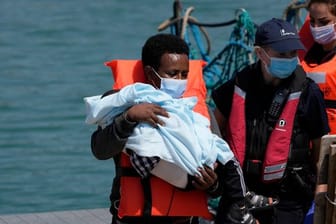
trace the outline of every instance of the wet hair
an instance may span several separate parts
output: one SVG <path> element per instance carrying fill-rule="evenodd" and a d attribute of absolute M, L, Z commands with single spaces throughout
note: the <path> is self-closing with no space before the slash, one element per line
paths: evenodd
<path fill-rule="evenodd" d="M 162 56 L 166 53 L 170 53 L 183 54 L 189 56 L 189 48 L 185 41 L 179 37 L 175 35 L 169 34 L 156 34 L 158 35 L 151 36 L 145 43 L 142 49 L 142 60 L 143 66 L 147 66 L 148 65 L 154 68 L 154 69 L 158 69 L 160 65 L 160 61 Z"/>
<path fill-rule="evenodd" d="M 328 5 L 330 13 L 331 12 L 335 17 L 336 15 L 336 0 L 310 0 L 308 3 L 307 8 L 309 9 L 313 3 L 324 3 Z"/>

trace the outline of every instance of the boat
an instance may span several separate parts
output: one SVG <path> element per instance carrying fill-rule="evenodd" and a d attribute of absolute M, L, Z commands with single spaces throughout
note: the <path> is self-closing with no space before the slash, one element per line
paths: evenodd
<path fill-rule="evenodd" d="M 179 36 L 184 39 L 191 49 L 190 58 L 193 59 L 202 59 L 207 63 L 203 70 L 203 74 L 208 93 L 207 98 L 207 102 L 210 107 L 214 108 L 214 104 L 211 99 L 211 91 L 224 83 L 233 77 L 235 73 L 239 71 L 246 66 L 254 62 L 256 58 L 253 52 L 254 37 L 256 28 L 257 25 L 253 22 L 247 11 L 243 8 L 237 9 L 234 13 L 234 17 L 232 20 L 216 23 L 204 23 L 199 21 L 191 15 L 195 9 L 192 5 L 184 10 L 180 0 L 174 0 L 173 7 L 173 16 L 162 22 L 158 27 L 158 31 L 163 31 L 169 28 L 171 33 Z M 230 26 L 231 24 L 233 27 L 228 42 L 214 57 L 211 57 L 211 43 L 209 35 L 206 28 L 214 28 Z"/>
<path fill-rule="evenodd" d="M 179 36 L 184 39 L 191 49 L 190 59 L 201 59 L 208 63 L 203 69 L 203 75 L 207 89 L 207 102 L 210 107 L 214 109 L 214 104 L 211 99 L 211 92 L 216 88 L 235 76 L 236 73 L 246 66 L 255 62 L 256 58 L 253 49 L 255 31 L 258 25 L 253 22 L 247 11 L 243 8 L 237 9 L 234 13 L 234 17 L 232 20 L 215 23 L 207 23 L 201 22 L 191 15 L 195 8 L 191 6 L 185 9 L 183 8 L 180 0 L 174 0 L 173 7 L 173 15 L 161 23 L 158 27 L 158 31 L 163 31 L 169 28 L 171 33 Z M 336 135 L 334 136 L 324 136 L 322 139 L 319 167 L 321 175 L 328 175 L 328 191 L 321 197 L 315 199 L 315 201 L 322 200 L 323 202 L 321 206 L 313 204 L 306 216 L 304 224 L 323 224 L 336 223 L 336 200 L 335 198 L 336 190 L 335 186 L 336 172 Z M 291 23 L 299 30 L 303 25 L 307 15 L 307 10 L 308 0 L 292 0 L 283 11 L 282 19 Z M 211 43 L 209 35 L 206 29 L 212 27 L 219 28 L 227 26 L 233 26 L 228 42 L 215 56 L 211 57 Z M 218 198 L 209 200 L 209 208 L 214 212 L 219 202 Z M 321 166 L 321 162 L 330 164 L 327 166 Z"/>

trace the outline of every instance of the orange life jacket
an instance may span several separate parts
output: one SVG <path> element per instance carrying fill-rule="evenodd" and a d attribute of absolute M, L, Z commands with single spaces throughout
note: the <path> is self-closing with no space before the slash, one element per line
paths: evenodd
<path fill-rule="evenodd" d="M 140 216 L 201 216 L 207 218 L 212 218 L 207 206 L 207 196 L 205 192 L 197 190 L 183 191 L 154 176 L 151 176 L 147 187 L 150 188 L 149 198 L 144 191 L 148 190 L 142 183 L 140 176 L 136 175 L 131 176 L 121 175 L 120 180 L 120 199 L 118 213 L 118 218 Z M 111 67 L 114 80 L 113 89 L 120 89 L 125 86 L 137 82 L 145 82 L 141 60 L 113 60 L 105 63 L 105 65 Z M 205 63 L 200 60 L 190 60 L 188 80 L 186 90 L 183 96 L 198 96 L 198 102 L 194 110 L 209 118 L 208 110 L 205 100 L 206 94 L 206 90 L 202 74 L 202 69 Z M 121 168 L 129 169 L 132 168 L 129 158 L 126 153 L 122 153 L 120 164 Z"/>
<path fill-rule="evenodd" d="M 145 83 L 145 78 L 144 74 L 141 60 L 111 60 L 113 61 L 106 62 L 105 65 L 111 68 L 114 81 L 113 89 L 120 89 L 125 86 L 137 82 Z M 186 90 L 182 97 L 198 96 L 198 102 L 193 110 L 209 118 L 208 108 L 205 101 L 207 92 L 203 78 L 202 70 L 205 62 L 201 60 L 189 60 L 189 72 Z"/>
<path fill-rule="evenodd" d="M 324 97 L 326 104 L 326 111 L 328 116 L 328 120 L 329 126 L 331 130 L 330 134 L 336 134 L 336 55 L 331 59 L 321 64 L 308 64 L 304 59 L 305 53 L 300 55 L 300 61 L 303 68 L 306 72 L 308 77 L 314 80 L 319 86 L 324 95 Z M 299 33 L 303 43 L 308 51 L 312 46 L 314 44 L 314 40 L 311 34 L 309 26 L 310 22 L 307 18 Z"/>

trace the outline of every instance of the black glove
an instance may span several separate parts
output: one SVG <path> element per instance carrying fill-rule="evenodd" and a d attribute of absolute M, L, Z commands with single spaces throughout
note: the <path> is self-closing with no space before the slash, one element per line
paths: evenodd
<path fill-rule="evenodd" d="M 249 211 L 245 203 L 245 201 L 246 200 L 234 203 L 230 206 L 228 211 L 224 217 L 224 218 L 225 219 L 221 220 L 220 224 L 255 224 L 257 223 L 255 219 Z"/>
<path fill-rule="evenodd" d="M 246 200 L 249 211 L 260 211 L 269 209 L 273 208 L 273 206 L 279 203 L 279 200 L 275 199 L 277 198 L 272 198 L 272 202 L 269 201 L 269 198 L 262 195 L 258 195 L 251 191 L 248 191 L 246 195 Z"/>

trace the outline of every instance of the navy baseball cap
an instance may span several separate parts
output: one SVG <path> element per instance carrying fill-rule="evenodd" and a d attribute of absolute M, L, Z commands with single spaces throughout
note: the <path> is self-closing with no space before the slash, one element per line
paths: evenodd
<path fill-rule="evenodd" d="M 274 50 L 281 53 L 287 52 L 295 50 L 305 50 L 305 48 L 301 42 L 296 29 L 293 25 L 288 22 L 281 19 L 273 18 L 265 22 L 258 26 L 255 37 L 255 45 L 260 46 L 264 45 L 268 46 Z"/>

